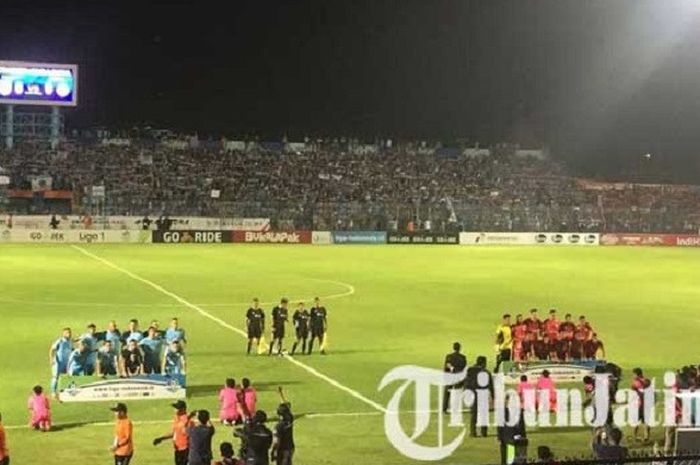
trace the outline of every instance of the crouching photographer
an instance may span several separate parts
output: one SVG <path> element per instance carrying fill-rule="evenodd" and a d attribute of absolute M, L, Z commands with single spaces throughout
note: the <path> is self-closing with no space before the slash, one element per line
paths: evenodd
<path fill-rule="evenodd" d="M 267 421 L 267 414 L 263 411 L 259 409 L 252 417 L 248 416 L 243 428 L 237 428 L 234 432 L 234 436 L 241 439 L 240 457 L 244 460 L 245 465 L 269 465 L 269 455 L 273 440 L 273 433 L 265 424 Z"/>

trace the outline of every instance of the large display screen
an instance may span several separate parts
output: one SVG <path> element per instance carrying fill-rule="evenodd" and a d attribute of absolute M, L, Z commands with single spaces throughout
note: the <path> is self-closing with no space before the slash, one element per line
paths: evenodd
<path fill-rule="evenodd" d="M 77 65 L 61 64 L 50 64 L 10 61 L 0 61 L 0 104 L 36 105 L 55 106 L 76 106 L 78 94 L 78 78 Z"/>

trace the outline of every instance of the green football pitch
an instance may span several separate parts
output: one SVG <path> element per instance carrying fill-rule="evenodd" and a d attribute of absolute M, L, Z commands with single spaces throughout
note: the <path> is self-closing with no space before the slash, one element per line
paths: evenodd
<path fill-rule="evenodd" d="M 220 245 L 84 245 L 85 253 L 72 246 L 0 245 L 0 305 L 4 333 L 0 341 L 0 402 L 13 464 L 109 463 L 112 415 L 106 403 L 52 404 L 56 431 L 44 434 L 29 430 L 26 401 L 32 385 L 49 385 L 48 349 L 65 325 L 79 334 L 92 321 L 101 329 L 113 318 L 123 329 L 130 318 L 166 321 L 177 315 L 188 334 L 188 406 L 218 414 L 217 393 L 226 377 L 250 377 L 259 391 L 259 407 L 273 414 L 277 403 L 276 386 L 285 386 L 296 416 L 297 463 L 306 465 L 362 463 L 402 464 L 411 462 L 393 448 L 384 435 L 383 417 L 375 406 L 385 406 L 395 389 L 377 390 L 380 381 L 391 368 L 406 364 L 439 368 L 453 341 L 461 341 L 470 361 L 482 353 L 493 363 L 493 333 L 502 312 L 524 312 L 533 307 L 586 315 L 605 343 L 609 359 L 628 370 L 639 365 L 656 377 L 665 369 L 700 361 L 691 346 L 700 330 L 700 251 L 663 248 L 533 248 L 406 246 L 254 246 Z M 308 301 L 318 294 L 329 311 L 329 355 L 297 356 L 298 364 L 282 357 L 245 356 L 245 339 L 222 322 L 242 329 L 249 300 L 257 295 L 268 310 L 281 297 Z M 130 416 L 135 423 L 135 464 L 172 464 L 170 445 L 151 446 L 152 438 L 167 432 L 172 412 L 167 401 L 131 401 Z M 589 434 L 585 428 L 531 430 L 531 454 L 538 445 L 548 444 L 558 456 L 586 453 Z M 442 463 L 498 463 L 497 445 L 493 435 L 486 439 L 466 439 L 456 453 Z M 229 428 L 218 427 L 214 443 L 233 439 Z M 652 432 L 656 439 L 662 436 L 660 429 Z"/>

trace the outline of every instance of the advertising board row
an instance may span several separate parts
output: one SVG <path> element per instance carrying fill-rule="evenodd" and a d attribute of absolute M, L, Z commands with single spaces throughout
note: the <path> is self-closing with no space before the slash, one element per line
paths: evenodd
<path fill-rule="evenodd" d="M 35 229 L 14 228 L 0 230 L 0 242 L 25 243 L 153 243 L 175 244 L 198 243 L 303 244 L 328 245 L 332 244 L 446 245 L 480 246 L 488 245 L 585 246 L 653 246 L 700 247 L 700 235 L 648 234 L 550 233 L 469 233 L 451 234 L 427 233 L 400 233 L 377 231 L 338 231 L 334 232 L 301 230 L 297 231 L 240 230 L 209 228 L 177 229 L 166 231 L 155 231 L 136 229 L 51 229 L 41 228 Z"/>
<path fill-rule="evenodd" d="M 594 233 L 533 232 L 517 233 L 486 232 L 468 232 L 459 234 L 459 243 L 462 245 L 565 245 L 584 246 L 596 246 L 600 244 L 600 234 Z"/>
<path fill-rule="evenodd" d="M 6 229 L 0 231 L 0 243 L 6 242 L 19 243 L 81 243 L 85 244 L 96 243 L 148 243 L 152 242 L 152 232 L 140 230 L 74 230 L 30 229 Z"/>
<path fill-rule="evenodd" d="M 662 246 L 685 247 L 700 247 L 700 235 L 654 234 L 603 234 L 601 237 L 601 245 L 610 246 Z"/>
<path fill-rule="evenodd" d="M 186 397 L 186 377 L 182 375 L 167 376 L 163 375 L 142 375 L 133 377 L 125 378 L 112 377 L 104 378 L 96 376 L 60 376 L 59 381 L 59 398 L 61 402 L 129 401 L 134 400 L 175 399 L 182 399 Z"/>
<path fill-rule="evenodd" d="M 239 218 L 195 217 L 169 217 L 172 222 L 170 230 L 217 230 L 266 231 L 270 229 L 270 218 Z M 142 229 L 144 217 L 138 216 L 95 216 L 88 219 L 84 216 L 76 215 L 57 215 L 58 224 L 57 229 L 62 230 L 81 229 L 104 230 L 119 230 Z M 10 215 L 0 218 L 0 229 L 40 229 L 49 228 L 52 219 L 51 215 Z M 147 229 L 156 229 L 156 217 L 150 217 L 151 225 Z M 89 223 L 89 227 L 85 226 Z"/>

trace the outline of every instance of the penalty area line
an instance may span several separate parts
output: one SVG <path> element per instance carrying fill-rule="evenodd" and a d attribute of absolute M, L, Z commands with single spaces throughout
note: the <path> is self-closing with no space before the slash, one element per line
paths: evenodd
<path fill-rule="evenodd" d="M 85 249 L 76 245 L 72 245 L 73 248 L 83 254 L 133 279 L 142 283 L 182 304 L 184 306 L 197 312 L 202 316 L 211 320 L 223 327 L 232 331 L 247 339 L 247 333 L 240 329 L 215 316 L 198 306 L 188 301 L 176 294 L 168 290 L 156 283 L 140 276 L 110 261 L 92 253 Z M 344 385 L 336 380 L 301 362 L 286 354 L 283 358 L 307 372 L 368 405 L 380 412 L 385 413 L 386 409 L 381 405 L 365 396 L 359 392 Z"/>

